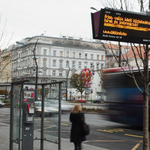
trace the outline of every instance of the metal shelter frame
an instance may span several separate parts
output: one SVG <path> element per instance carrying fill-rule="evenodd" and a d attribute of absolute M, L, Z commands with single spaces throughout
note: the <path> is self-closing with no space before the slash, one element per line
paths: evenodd
<path fill-rule="evenodd" d="M 40 150 L 44 150 L 44 141 L 52 142 L 53 143 L 58 144 L 58 150 L 61 150 L 61 85 L 63 82 L 62 80 L 61 82 L 45 83 L 37 84 L 37 86 L 41 86 L 42 88 L 42 108 L 41 115 L 41 131 L 40 133 L 41 137 L 39 138 L 33 138 L 33 140 L 40 140 Z M 21 150 L 21 143 L 23 138 L 21 134 L 22 124 L 23 124 L 22 113 L 23 94 L 23 90 L 25 85 L 29 85 L 35 86 L 35 84 L 29 83 L 25 83 L 28 81 L 21 81 L 19 82 L 15 82 L 11 83 L 11 101 L 10 118 L 10 135 L 9 148 L 10 150 L 14 150 L 13 146 L 14 142 L 16 144 L 17 142 L 18 146 L 18 150 Z M 58 103 L 58 141 L 51 141 L 45 138 L 44 137 L 44 110 L 45 92 L 45 86 L 51 86 L 53 85 L 58 85 L 58 99 L 56 100 L 60 101 Z M 19 99 L 18 112 L 19 116 L 17 124 L 19 132 L 19 137 L 15 140 L 13 139 L 14 129 L 13 127 L 14 123 L 14 92 L 15 86 L 19 86 L 20 87 L 18 95 Z M 37 97 L 36 95 L 35 97 Z"/>

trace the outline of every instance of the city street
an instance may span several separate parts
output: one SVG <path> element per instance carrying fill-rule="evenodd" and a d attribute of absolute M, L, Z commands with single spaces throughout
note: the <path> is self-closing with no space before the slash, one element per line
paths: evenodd
<path fill-rule="evenodd" d="M 86 121 L 90 126 L 90 135 L 87 136 L 87 140 L 84 143 L 98 147 L 100 147 L 104 148 L 108 150 L 141 150 L 142 148 L 142 138 L 143 138 L 141 129 L 137 129 L 132 127 L 108 121 L 106 116 L 105 115 L 95 114 L 85 114 L 85 117 Z M 71 124 L 69 121 L 69 113 L 63 113 L 61 117 L 61 137 L 69 140 Z M 0 122 L 4 123 L 9 124 L 9 118 L 10 120 L 9 112 L 9 108 L 0 108 Z M 40 117 L 35 117 L 35 131 L 40 131 Z M 49 122 L 50 125 L 55 124 L 51 121 L 54 120 L 53 116 L 51 117 L 46 117 L 45 119 L 45 123 Z M 47 133 L 49 129 L 47 127 L 44 128 L 44 133 Z"/>

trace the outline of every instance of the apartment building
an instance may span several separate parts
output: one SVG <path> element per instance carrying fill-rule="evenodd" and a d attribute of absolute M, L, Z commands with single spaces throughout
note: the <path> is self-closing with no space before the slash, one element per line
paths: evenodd
<path fill-rule="evenodd" d="M 6 50 L 2 51 L 0 57 L 1 55 L 0 59 L 1 65 L 0 63 L 1 68 L 0 66 L 1 71 L 0 78 L 0 83 L 10 83 L 11 81 L 12 66 L 12 52 L 10 51 L 4 51 Z"/>
<path fill-rule="evenodd" d="M 119 65 L 119 55 L 121 56 L 127 53 L 131 50 L 131 47 L 127 45 L 120 45 L 120 47 L 118 42 L 118 44 L 114 43 L 116 44 L 112 43 L 104 43 L 104 47 L 106 51 L 106 57 L 105 55 L 106 59 L 106 63 L 105 67 L 107 68 L 111 68 L 118 67 Z M 120 62 L 122 66 L 126 66 L 126 60 L 123 59 L 123 56 L 122 58 L 120 57 L 121 62 L 120 60 Z M 116 60 L 117 58 L 117 62 Z"/>
<path fill-rule="evenodd" d="M 32 37 L 28 37 L 22 40 L 17 42 L 13 45 L 11 45 L 12 59 L 12 81 L 19 79 L 26 78 L 30 79 L 35 84 L 36 68 L 36 63 L 34 57 L 34 49 L 35 51 L 35 55 L 38 67 L 38 83 L 43 83 L 60 81 L 66 81 L 67 74 L 69 70 L 68 83 L 68 95 L 70 94 L 71 88 L 69 80 L 73 72 L 78 72 L 85 68 L 88 68 L 92 70 L 97 74 L 97 71 L 101 70 L 101 68 L 105 67 L 105 49 L 103 48 L 103 44 L 99 41 L 86 41 L 81 38 L 77 39 L 70 37 L 63 36 L 59 38 L 55 37 L 41 36 L 36 36 Z M 91 87 L 93 91 L 93 97 L 96 97 L 97 93 L 102 89 L 100 87 L 99 89 L 100 77 L 95 75 L 97 79 L 94 79 L 93 82 L 97 82 L 97 84 L 93 83 Z M 65 93 L 66 82 L 62 83 L 62 89 Z M 71 92 L 75 95 L 77 93 Z"/>

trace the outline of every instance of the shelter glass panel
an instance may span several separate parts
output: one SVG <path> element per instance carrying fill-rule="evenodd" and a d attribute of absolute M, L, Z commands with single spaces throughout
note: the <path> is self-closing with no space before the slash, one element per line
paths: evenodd
<path fill-rule="evenodd" d="M 42 107 L 42 87 L 43 86 L 39 85 L 37 87 L 37 98 L 34 103 L 34 139 L 40 139 L 41 137 L 41 121 Z"/>
<path fill-rule="evenodd" d="M 20 132 L 21 125 L 20 122 L 21 116 L 19 115 L 21 115 L 20 111 L 22 110 L 20 109 L 21 103 L 21 99 L 20 101 L 21 97 L 21 92 L 22 86 L 21 84 L 19 85 L 14 85 L 13 90 L 13 111 L 14 109 L 13 114 L 13 140 L 15 143 L 19 143 L 20 139 L 20 134 L 19 136 Z"/>
<path fill-rule="evenodd" d="M 46 85 L 44 89 L 45 98 L 44 107 L 44 137 L 46 140 L 58 143 L 58 139 L 59 119 L 59 84 L 55 84 L 55 86 L 54 87 L 51 83 L 51 85 Z"/>

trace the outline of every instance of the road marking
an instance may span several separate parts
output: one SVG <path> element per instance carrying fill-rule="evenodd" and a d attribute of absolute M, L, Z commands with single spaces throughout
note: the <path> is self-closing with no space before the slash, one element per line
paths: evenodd
<path fill-rule="evenodd" d="M 52 121 L 43 121 L 45 122 L 52 123 Z"/>
<path fill-rule="evenodd" d="M 143 136 L 134 135 L 130 134 L 125 134 L 123 135 L 129 136 L 141 138 L 143 138 Z"/>
<path fill-rule="evenodd" d="M 139 144 L 138 142 L 131 150 L 135 150 L 139 147 L 142 142 L 141 140 Z"/>
<path fill-rule="evenodd" d="M 38 118 L 34 117 L 34 120 L 40 120 L 42 119 Z"/>
<path fill-rule="evenodd" d="M 103 129 L 105 130 L 97 129 L 97 131 L 107 132 L 109 133 L 120 132 L 124 132 L 124 130 L 122 129 L 117 128 L 119 129 L 108 129 L 110 130 Z"/>
<path fill-rule="evenodd" d="M 2 113 L 0 114 L 7 115 L 6 113 Z"/>
<path fill-rule="evenodd" d="M 45 127 L 44 129 L 46 129 L 56 127 L 56 125 L 52 125 L 54 126 Z M 36 129 L 35 131 L 42 130 L 40 129 Z M 47 132 L 47 131 L 46 130 L 46 132 Z"/>
<path fill-rule="evenodd" d="M 86 142 L 125 142 L 125 140 L 86 140 L 88 141 L 83 141 Z"/>
<path fill-rule="evenodd" d="M 34 124 L 34 126 L 42 126 L 40 125 Z"/>
<path fill-rule="evenodd" d="M 69 131 L 60 131 L 63 132 L 71 132 Z"/>
<path fill-rule="evenodd" d="M 4 119 L 0 119 L 0 121 L 11 120 L 8 118 Z"/>
<path fill-rule="evenodd" d="M 62 123 L 61 124 L 62 125 L 64 125 L 68 126 L 68 124 Z"/>

